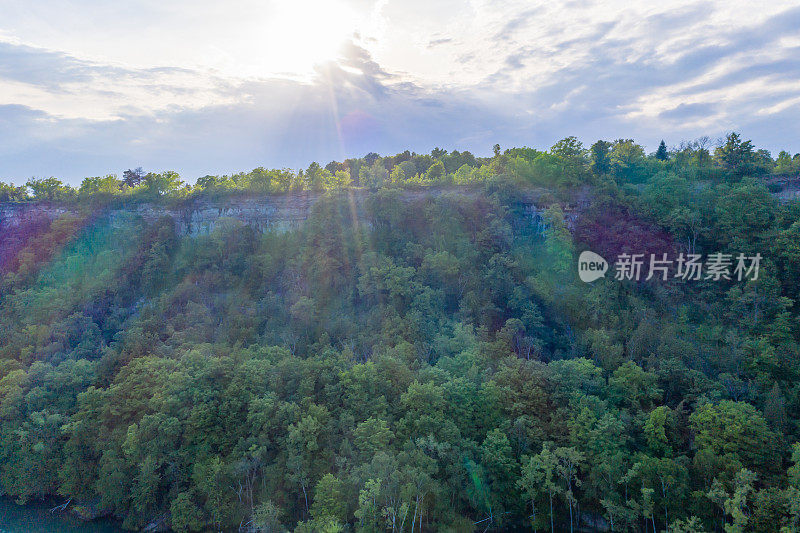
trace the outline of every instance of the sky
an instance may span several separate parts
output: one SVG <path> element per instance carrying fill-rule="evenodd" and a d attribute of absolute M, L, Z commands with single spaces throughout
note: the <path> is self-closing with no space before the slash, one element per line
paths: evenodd
<path fill-rule="evenodd" d="M 715 140 L 733 130 L 776 154 L 781 149 L 800 152 L 800 4 L 797 0 L 760 3 L 739 0 L 650 2 L 569 0 L 562 2 L 483 0 L 229 0 L 225 2 L 200 0 L 0 0 L 0 180 L 20 184 L 32 177 L 54 176 L 71 183 L 140 166 L 149 171 L 177 170 L 188 182 L 207 174 L 226 174 L 261 167 L 294 169 L 374 152 L 388 155 L 408 149 L 424 154 L 436 146 L 488 155 L 493 145 L 545 148 L 572 134 L 588 145 L 598 139 L 633 138 L 652 151 L 662 138 L 671 146 L 706 135 Z"/>

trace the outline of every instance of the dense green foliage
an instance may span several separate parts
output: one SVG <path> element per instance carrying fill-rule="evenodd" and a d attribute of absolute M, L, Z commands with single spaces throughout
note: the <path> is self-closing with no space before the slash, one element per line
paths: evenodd
<path fill-rule="evenodd" d="M 462 185 L 484 183 L 502 174 L 519 182 L 550 187 L 565 187 L 593 181 L 598 175 L 607 175 L 620 182 L 641 183 L 660 172 L 671 171 L 684 177 L 724 179 L 770 174 L 793 175 L 800 172 L 800 155 L 783 151 L 774 159 L 768 151 L 755 149 L 750 141 L 742 141 L 738 133 L 732 133 L 711 153 L 708 139 L 685 143 L 669 152 L 663 140 L 655 153 L 649 156 L 633 140 L 599 141 L 587 149 L 573 136 L 557 142 L 548 152 L 528 148 L 511 148 L 501 154 L 499 145 L 495 146 L 495 157 L 480 159 L 469 152 L 449 151 L 437 148 L 428 155 L 407 151 L 385 158 L 371 152 L 364 157 L 329 163 L 323 167 L 315 162 L 304 170 L 258 168 L 247 173 L 219 176 L 208 175 L 197 179 L 194 185 L 186 184 L 176 172 L 146 173 L 140 168 L 125 171 L 121 179 L 114 175 L 86 178 L 76 189 L 55 178 L 32 179 L 20 187 L 0 182 L 0 202 L 37 200 L 66 202 L 105 201 L 115 197 L 146 200 L 224 195 L 239 192 L 274 193 L 309 190 L 338 190 L 352 186 L 372 189 L 390 187 L 418 187 L 434 185 Z"/>
<path fill-rule="evenodd" d="M 249 528 L 261 531 L 465 531 L 610 527 L 617 531 L 797 531 L 800 526 L 800 330 L 800 201 L 778 203 L 759 176 L 800 170 L 800 157 L 781 153 L 777 161 L 733 135 L 712 154 L 701 142 L 648 155 L 632 140 L 600 141 L 587 150 L 572 137 L 548 150 L 510 149 L 486 159 L 437 149 L 430 155 L 369 156 L 300 172 L 256 170 L 247 174 L 202 178 L 190 188 L 176 174 L 129 171 L 122 177 L 88 178 L 77 191 L 54 180 L 32 181 L 23 189 L 0 184 L 0 199 L 78 202 L 86 216 L 64 215 L 3 250 L 0 291 L 0 489 L 21 501 L 58 494 L 98 511 L 120 516 L 131 529 L 159 521 L 178 531 Z M 220 222 L 210 235 L 177 235 L 175 220 L 110 217 L 105 207 L 121 196 L 147 200 L 308 189 L 341 189 L 351 186 L 373 188 L 357 211 L 346 194 L 331 192 L 314 205 L 308 221 L 296 231 L 262 233 L 235 221 Z M 576 278 L 576 253 L 587 248 L 607 253 L 636 249 L 761 254 L 765 257 L 758 281 L 633 282 L 602 279 L 588 286 Z M 408 196 L 399 187 L 476 184 L 447 194 Z M 544 210 L 540 221 L 525 210 L 533 187 Z"/>

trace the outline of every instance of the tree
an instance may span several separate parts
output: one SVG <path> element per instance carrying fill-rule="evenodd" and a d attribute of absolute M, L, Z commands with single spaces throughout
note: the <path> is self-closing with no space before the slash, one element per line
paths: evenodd
<path fill-rule="evenodd" d="M 262 194 L 308 187 L 297 173 L 268 169 L 199 179 L 196 187 L 122 186 L 112 178 L 87 178 L 74 202 L 64 205 L 0 204 L 0 492 L 21 501 L 55 495 L 122 517 L 127 528 L 170 527 L 175 530 L 392 531 L 552 530 L 611 529 L 615 531 L 796 531 L 800 522 L 800 447 L 797 443 L 800 363 L 800 201 L 780 199 L 756 180 L 722 183 L 732 172 L 708 162 L 700 142 L 680 147 L 663 163 L 624 140 L 614 147 L 614 164 L 591 191 L 573 191 L 562 177 L 572 162 L 585 170 L 588 158 L 575 138 L 566 138 L 545 152 L 528 148 L 509 149 L 493 160 L 454 153 L 412 154 L 349 160 L 317 169 L 324 187 L 336 187 L 341 173 L 358 172 L 369 186 L 388 186 L 389 172 L 400 183 L 430 184 L 425 170 L 437 167 L 460 183 L 485 183 L 471 191 L 385 190 L 269 197 Z M 608 279 L 587 286 L 575 277 L 575 250 L 595 250 L 612 263 L 619 252 L 682 251 L 763 254 L 758 280 L 621 284 Z M 754 151 L 758 166 L 766 163 L 766 153 Z"/>
<path fill-rule="evenodd" d="M 742 402 L 723 401 L 716 404 L 706 403 L 698 408 L 690 417 L 691 426 L 695 434 L 695 442 L 698 448 L 698 453 L 706 453 L 717 458 L 713 463 L 717 465 L 716 471 L 709 472 L 712 476 L 723 474 L 718 470 L 722 468 L 729 472 L 731 468 L 744 467 L 760 469 L 769 464 L 774 464 L 774 436 L 763 417 L 752 405 Z"/>
<path fill-rule="evenodd" d="M 233 510 L 230 499 L 231 493 L 229 486 L 228 468 L 218 455 L 207 460 L 195 463 L 193 479 L 195 485 L 205 501 L 204 506 L 213 523 L 219 529 Z"/>
<path fill-rule="evenodd" d="M 675 533 L 706 533 L 706 531 L 703 527 L 702 521 L 696 516 L 692 516 L 686 519 L 680 519 L 676 520 L 669 525 L 668 531 Z"/>
<path fill-rule="evenodd" d="M 365 459 L 370 459 L 379 451 L 387 448 L 389 443 L 395 437 L 384 420 L 371 417 L 358 425 L 353 432 L 353 438 L 355 447 L 362 453 Z"/>
<path fill-rule="evenodd" d="M 608 390 L 608 398 L 617 405 L 631 407 L 634 412 L 648 411 L 653 401 L 660 397 L 661 391 L 656 384 L 656 376 L 642 369 L 632 361 L 627 361 L 615 370 L 609 379 Z"/>
<path fill-rule="evenodd" d="M 493 514 L 497 515 L 498 519 L 501 519 L 504 511 L 515 498 L 516 482 L 518 475 L 518 465 L 514 459 L 512 450 L 507 436 L 497 428 L 488 433 L 481 447 L 481 461 L 488 485 L 489 491 L 488 497 L 493 500 Z"/>
<path fill-rule="evenodd" d="M 426 177 L 431 181 L 435 182 L 441 180 L 445 176 L 446 172 L 444 165 L 441 161 L 437 161 L 430 166 L 426 172 Z"/>
<path fill-rule="evenodd" d="M 672 451 L 670 444 L 670 434 L 675 428 L 676 424 L 674 412 L 668 407 L 663 405 L 653 409 L 644 425 L 643 429 L 650 452 L 658 456 L 671 455 Z"/>
<path fill-rule="evenodd" d="M 733 132 L 728 134 L 724 143 L 717 147 L 714 153 L 714 159 L 717 164 L 724 169 L 731 171 L 734 176 L 739 177 L 752 173 L 755 169 L 757 160 L 751 140 L 743 141 L 738 133 Z"/>
<path fill-rule="evenodd" d="M 610 164 L 611 170 L 618 180 L 624 182 L 639 182 L 643 181 L 645 155 L 643 147 L 636 143 L 631 139 L 617 139 L 613 144 L 610 150 Z"/>
<path fill-rule="evenodd" d="M 442 159 L 446 154 L 447 156 L 447 150 L 439 148 L 440 147 L 435 147 L 431 152 L 431 156 L 436 159 Z"/>
<path fill-rule="evenodd" d="M 574 136 L 570 136 L 556 142 L 550 149 L 551 153 L 565 159 L 571 159 L 581 161 L 586 157 L 586 151 L 581 142 Z"/>
<path fill-rule="evenodd" d="M 550 152 L 560 161 L 561 171 L 567 179 L 567 182 L 578 183 L 584 180 L 587 171 L 589 161 L 587 156 L 587 152 L 580 141 L 575 136 L 571 136 L 559 141 L 551 147 Z"/>
<path fill-rule="evenodd" d="M 381 483 L 381 479 L 369 479 L 364 483 L 364 488 L 360 490 L 358 500 L 358 507 L 354 514 L 359 521 L 355 531 L 366 533 L 371 533 L 381 530 L 380 523 L 380 515 L 381 511 L 379 502 Z"/>
<path fill-rule="evenodd" d="M 523 460 L 521 477 L 517 484 L 533 508 L 531 518 L 534 528 L 536 528 L 536 499 L 540 496 L 546 494 L 548 498 L 549 504 L 550 530 L 554 532 L 553 500 L 556 495 L 560 493 L 561 489 L 557 483 L 559 474 L 559 459 L 552 450 L 552 443 L 545 443 L 541 452 L 536 455 Z"/>
<path fill-rule="evenodd" d="M 145 174 L 142 167 L 138 167 L 134 169 L 129 169 L 124 171 L 122 180 L 124 184 L 130 188 L 134 188 L 138 186 L 143 182 L 145 178 Z"/>
<path fill-rule="evenodd" d="M 390 174 L 389 181 L 393 184 L 397 184 L 397 185 L 405 183 L 407 181 L 407 177 L 401 165 L 396 165 Z"/>
<path fill-rule="evenodd" d="M 607 174 L 611 168 L 610 150 L 612 146 L 612 143 L 602 140 L 598 140 L 590 147 L 591 167 L 593 171 L 596 175 Z"/>
<path fill-rule="evenodd" d="M 390 173 L 382 163 L 380 159 L 375 159 L 372 164 L 361 167 L 359 177 L 360 184 L 366 187 L 375 188 L 380 188 L 390 179 Z"/>
<path fill-rule="evenodd" d="M 266 500 L 256 507 L 252 525 L 260 531 L 267 533 L 279 533 L 285 530 L 280 520 L 281 514 L 281 509 L 270 500 Z"/>
<path fill-rule="evenodd" d="M 744 533 L 749 519 L 748 504 L 748 500 L 754 489 L 753 485 L 757 477 L 751 470 L 743 469 L 736 473 L 734 480 L 734 491 L 724 503 L 725 513 L 731 517 L 731 523 L 725 525 L 725 533 Z"/>
<path fill-rule="evenodd" d="M 340 522 L 344 522 L 346 518 L 346 506 L 344 492 L 344 483 L 330 473 L 324 475 L 317 484 L 314 491 L 314 500 L 311 509 L 311 515 L 316 519 L 333 518 Z"/>
<path fill-rule="evenodd" d="M 740 252 L 759 251 L 762 236 L 771 226 L 775 216 L 776 206 L 776 200 L 762 184 L 751 180 L 745 180 L 719 196 L 716 200 L 715 212 L 716 218 L 715 228 L 717 241 L 733 248 Z"/>
<path fill-rule="evenodd" d="M 304 174 L 306 187 L 311 190 L 321 190 L 325 187 L 325 183 L 332 181 L 332 174 L 327 169 L 323 168 L 316 162 L 312 162 Z"/>
<path fill-rule="evenodd" d="M 792 173 L 795 169 L 793 164 L 792 157 L 787 151 L 783 150 L 779 152 L 776 162 L 775 172 L 779 174 L 787 174 Z"/>
<path fill-rule="evenodd" d="M 36 200 L 57 201 L 67 200 L 74 197 L 77 192 L 69 186 L 64 184 L 55 177 L 39 179 L 32 178 L 26 183 L 26 187 L 32 191 Z"/>
<path fill-rule="evenodd" d="M 581 485 L 578 476 L 578 468 L 584 460 L 584 455 L 574 447 L 560 447 L 555 449 L 554 454 L 557 461 L 557 470 L 558 474 L 564 483 L 564 495 L 569 509 L 570 523 L 570 531 L 573 532 L 573 509 L 577 500 L 574 494 L 574 488 Z"/>
<path fill-rule="evenodd" d="M 545 210 L 544 218 L 547 225 L 546 244 L 546 250 L 552 262 L 552 270 L 558 274 L 563 275 L 570 271 L 573 258 L 573 245 L 571 233 L 569 231 L 564 220 L 564 214 L 561 208 L 557 203 Z"/>
<path fill-rule="evenodd" d="M 172 502 L 170 508 L 171 525 L 173 529 L 180 532 L 185 531 L 198 531 L 202 529 L 204 523 L 202 510 L 196 505 L 188 493 L 182 491 Z"/>
<path fill-rule="evenodd" d="M 655 154 L 655 158 L 661 161 L 665 161 L 669 159 L 669 153 L 666 146 L 664 140 L 661 140 L 657 150 Z"/>
<path fill-rule="evenodd" d="M 367 166 L 372 166 L 380 157 L 377 153 L 371 152 L 364 156 L 364 161 Z"/>
<path fill-rule="evenodd" d="M 793 464 L 788 470 L 788 478 L 791 485 L 800 490 L 800 442 L 795 442 L 792 446 L 791 460 Z"/>
<path fill-rule="evenodd" d="M 0 181 L 0 202 L 7 202 L 22 201 L 28 199 L 27 186 L 16 187 L 12 184 L 7 184 Z"/>
<path fill-rule="evenodd" d="M 800 525 L 800 443 L 795 442 L 792 447 L 792 452 L 791 459 L 792 465 L 788 470 L 789 487 L 786 490 L 786 496 L 789 503 L 788 509 L 790 517 L 791 530 L 795 532 Z"/>
<path fill-rule="evenodd" d="M 326 170 L 322 172 L 323 189 L 328 190 L 339 190 L 347 188 L 352 184 L 352 180 L 349 171 L 337 170 L 334 175 Z"/>
<path fill-rule="evenodd" d="M 90 196 L 100 194 L 112 195 L 120 192 L 122 183 L 114 174 L 103 177 L 97 177 L 85 178 L 81 184 L 78 193 L 82 196 Z"/>
<path fill-rule="evenodd" d="M 310 511 L 308 488 L 314 476 L 316 463 L 320 460 L 319 453 L 323 429 L 329 415 L 326 407 L 311 405 L 307 415 L 303 416 L 298 422 L 290 426 L 287 438 L 288 452 L 287 466 L 289 470 L 289 478 L 301 488 L 306 513 Z"/>
<path fill-rule="evenodd" d="M 147 191 L 151 194 L 158 197 L 176 193 L 184 184 L 177 172 L 171 171 L 166 171 L 161 173 L 149 173 L 143 178 L 143 182 Z"/>

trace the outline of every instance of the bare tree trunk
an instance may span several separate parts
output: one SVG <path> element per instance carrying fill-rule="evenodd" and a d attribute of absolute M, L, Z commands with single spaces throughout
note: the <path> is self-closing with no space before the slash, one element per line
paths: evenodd
<path fill-rule="evenodd" d="M 56 511 L 64 511 L 68 506 L 71 502 L 71 497 L 68 501 L 49 510 L 52 513 Z"/>
<path fill-rule="evenodd" d="M 411 532 L 413 533 L 415 529 L 417 514 L 419 507 L 419 494 L 417 494 L 415 500 L 415 508 L 412 523 Z"/>
<path fill-rule="evenodd" d="M 573 519 L 572 504 L 571 500 L 568 500 L 568 504 L 570 517 L 570 533 L 573 533 Z"/>

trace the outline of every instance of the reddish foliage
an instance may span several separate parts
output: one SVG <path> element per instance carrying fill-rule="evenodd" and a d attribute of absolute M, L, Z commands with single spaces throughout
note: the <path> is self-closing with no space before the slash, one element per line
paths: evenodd
<path fill-rule="evenodd" d="M 576 242 L 583 244 L 589 249 L 601 255 L 610 262 L 614 262 L 620 254 L 645 254 L 646 259 L 652 254 L 660 258 L 666 252 L 671 259 L 675 257 L 677 249 L 671 235 L 656 225 L 634 214 L 626 207 L 610 200 L 593 206 L 580 214 L 576 220 L 574 234 Z"/>
<path fill-rule="evenodd" d="M 46 215 L 28 217 L 16 226 L 4 227 L 0 233 L 0 276 L 12 272 L 18 272 L 24 275 L 30 274 L 37 266 L 48 260 L 63 247 L 66 242 L 73 238 L 81 225 L 81 219 L 69 215 L 65 215 L 52 221 Z"/>
<path fill-rule="evenodd" d="M 7 227 L 0 227 L 0 275 L 15 270 L 18 265 L 18 253 L 31 241 L 36 237 L 46 232 L 50 226 L 50 218 L 42 217 L 23 222 L 17 226 Z"/>

